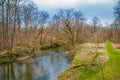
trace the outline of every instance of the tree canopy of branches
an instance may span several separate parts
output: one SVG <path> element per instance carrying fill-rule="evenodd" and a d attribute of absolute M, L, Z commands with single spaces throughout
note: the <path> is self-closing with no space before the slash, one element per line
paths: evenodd
<path fill-rule="evenodd" d="M 74 49 L 76 42 L 77 44 L 85 42 L 92 41 L 92 38 L 94 38 L 93 30 L 95 33 L 97 29 L 98 31 L 98 27 L 96 27 L 98 22 L 98 18 L 96 17 L 93 18 L 93 25 L 88 25 L 90 24 L 85 23 L 86 20 L 83 14 L 80 10 L 70 9 L 62 9 L 57 12 L 59 13 L 52 15 L 54 16 L 49 15 L 49 13 L 45 11 L 41 11 L 36 5 L 35 3 L 29 0 L 1 0 L 0 3 L 0 49 L 3 50 L 8 49 L 6 50 L 10 53 L 12 50 L 14 46 L 32 46 L 48 44 L 59 43 L 66 43 L 72 45 L 72 46 Z M 106 31 L 106 29 L 101 27 L 99 31 Z M 118 8 L 115 8 L 115 12 L 116 10 Z M 116 15 L 117 17 L 117 13 L 115 13 Z"/>
<path fill-rule="evenodd" d="M 116 0 L 116 3 L 114 7 L 114 13 L 115 19 L 112 25 L 112 38 L 113 36 L 112 40 L 115 42 L 120 42 L 120 36 L 119 38 L 120 34 L 120 0 Z"/>

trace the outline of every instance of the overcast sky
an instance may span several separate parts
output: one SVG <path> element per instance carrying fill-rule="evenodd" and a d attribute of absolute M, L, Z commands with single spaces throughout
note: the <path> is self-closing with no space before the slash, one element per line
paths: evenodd
<path fill-rule="evenodd" d="M 49 12 L 51 16 L 52 15 L 54 14 L 60 9 L 62 9 L 73 8 L 77 10 L 81 10 L 81 11 L 84 15 L 86 17 L 89 19 L 94 16 L 96 16 L 100 17 L 101 21 L 105 23 L 106 22 L 112 22 L 114 17 L 113 16 L 113 12 L 114 0 L 33 0 L 38 6 L 40 10 L 45 10 Z"/>

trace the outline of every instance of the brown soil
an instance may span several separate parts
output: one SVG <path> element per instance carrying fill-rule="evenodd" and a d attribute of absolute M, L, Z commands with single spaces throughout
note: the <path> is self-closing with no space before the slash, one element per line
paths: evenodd
<path fill-rule="evenodd" d="M 120 50 L 120 43 L 118 44 L 114 44 L 115 48 L 118 48 L 116 49 Z"/>

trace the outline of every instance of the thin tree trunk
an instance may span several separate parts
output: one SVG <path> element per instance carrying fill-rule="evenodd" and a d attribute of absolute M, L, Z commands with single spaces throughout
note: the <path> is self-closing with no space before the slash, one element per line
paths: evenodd
<path fill-rule="evenodd" d="M 9 54 L 9 46 L 8 33 L 9 21 L 9 0 L 7 0 L 6 5 L 6 37 L 5 35 L 6 43 L 5 41 L 7 49 L 7 50 Z"/>
<path fill-rule="evenodd" d="M 43 42 L 41 41 L 43 41 L 42 37 L 43 39 L 43 26 L 40 31 L 40 44 L 41 46 Z"/>
<path fill-rule="evenodd" d="M 5 34 L 4 36 L 5 31 L 4 28 L 5 30 L 4 19 L 4 4 L 2 4 L 2 21 L 3 31 L 2 32 L 3 36 L 1 37 L 3 37 L 2 42 L 3 40 L 3 50 L 5 47 L 5 43 L 4 42 Z"/>
<path fill-rule="evenodd" d="M 15 5 L 15 10 L 14 17 L 13 30 L 12 34 L 11 35 L 11 47 L 10 52 L 12 52 L 13 45 L 14 41 L 15 29 L 16 19 L 16 15 L 17 9 Z"/>

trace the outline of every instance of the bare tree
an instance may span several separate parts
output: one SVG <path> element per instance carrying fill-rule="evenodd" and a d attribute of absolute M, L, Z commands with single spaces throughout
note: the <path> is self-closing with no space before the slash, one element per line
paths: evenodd
<path fill-rule="evenodd" d="M 116 0 L 116 3 L 114 7 L 114 12 L 115 20 L 112 26 L 113 28 L 113 37 L 116 39 L 113 41 L 117 42 L 120 42 L 120 36 L 119 38 L 120 34 L 120 0 Z"/>
<path fill-rule="evenodd" d="M 17 14 L 19 6 L 18 8 L 18 6 L 20 1 L 19 0 L 15 0 L 17 1 L 12 2 L 12 12 L 13 10 L 12 15 L 14 15 L 12 21 L 13 25 L 10 26 L 12 26 L 11 39 L 11 47 L 10 52 L 12 52 L 13 45 L 14 41 L 15 33 L 15 29 L 17 21 Z"/>
<path fill-rule="evenodd" d="M 97 36 L 98 38 L 97 33 L 97 29 L 99 21 L 99 18 L 95 16 L 96 17 L 93 17 L 92 21 L 93 25 L 93 29 L 94 39 L 96 50 L 97 53 L 97 48 L 99 45 L 98 40 Z"/>
<path fill-rule="evenodd" d="M 84 15 L 80 12 L 82 11 L 75 11 L 74 13 L 74 17 L 75 21 L 74 24 L 76 31 L 76 42 L 80 43 L 81 41 L 82 43 L 82 35 L 83 29 L 82 31 L 83 27 L 83 26 L 85 19 L 83 16 Z"/>
<path fill-rule="evenodd" d="M 5 45 L 4 39 L 5 41 L 5 33 L 4 35 L 5 31 L 5 27 L 4 18 L 4 12 L 5 8 L 4 10 L 4 4 L 5 0 L 3 0 L 1 4 L 2 6 L 2 14 L 1 12 L 2 20 L 2 35 L 3 33 L 2 40 L 3 45 L 2 43 L 3 47 L 2 45 L 3 49 L 5 47 L 4 43 Z"/>
<path fill-rule="evenodd" d="M 73 48 L 75 47 L 75 36 L 74 32 L 75 34 L 75 29 L 72 23 L 74 18 L 73 19 L 74 15 L 74 10 L 72 9 L 66 9 L 64 10 L 60 10 L 59 13 L 61 22 L 62 21 L 64 33 L 67 34 L 64 36 L 66 36 L 68 41 L 72 44 Z"/>
<path fill-rule="evenodd" d="M 48 12 L 43 11 L 39 11 L 37 22 L 37 25 L 39 29 L 38 33 L 34 40 L 34 43 L 39 36 L 40 36 L 40 42 L 39 42 L 41 46 L 43 42 L 43 34 L 45 25 L 47 25 L 47 20 L 49 19 L 49 15 Z"/>
<path fill-rule="evenodd" d="M 51 23 L 50 22 L 51 26 L 50 27 L 51 39 L 50 43 L 52 44 L 53 42 L 53 37 L 55 37 L 59 40 L 57 40 L 59 43 L 60 35 L 60 29 L 59 25 L 60 23 L 60 17 L 56 14 L 54 15 L 53 15 Z"/>

